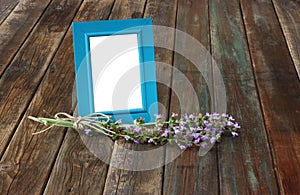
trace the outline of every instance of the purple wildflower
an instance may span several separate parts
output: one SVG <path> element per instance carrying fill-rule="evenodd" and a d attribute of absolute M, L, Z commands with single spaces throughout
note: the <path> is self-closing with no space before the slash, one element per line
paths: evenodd
<path fill-rule="evenodd" d="M 234 124 L 230 121 L 228 121 L 227 124 L 227 126 L 232 126 Z"/>
<path fill-rule="evenodd" d="M 209 127 L 205 127 L 204 130 L 205 131 L 207 132 L 211 130 Z"/>
<path fill-rule="evenodd" d="M 212 125 L 209 121 L 205 120 L 203 121 L 204 123 L 207 127 L 212 126 Z"/>
<path fill-rule="evenodd" d="M 170 131 L 166 129 L 162 135 L 164 137 L 168 137 L 168 136 L 170 132 Z"/>
<path fill-rule="evenodd" d="M 187 149 L 186 148 L 186 146 L 180 144 L 178 145 L 181 150 Z"/>
<path fill-rule="evenodd" d="M 184 126 L 180 126 L 180 129 L 178 129 L 182 132 L 186 130 L 186 127 Z"/>
<path fill-rule="evenodd" d="M 131 139 L 130 136 L 126 135 L 125 137 L 124 135 L 125 140 L 127 141 Z"/>
<path fill-rule="evenodd" d="M 148 143 L 152 143 L 153 141 L 153 139 L 151 137 L 148 141 Z"/>
<path fill-rule="evenodd" d="M 134 127 L 133 130 L 134 132 L 139 133 L 140 133 L 140 130 L 142 130 L 138 127 Z"/>
<path fill-rule="evenodd" d="M 233 137 L 237 137 L 238 135 L 238 133 L 236 132 L 231 132 L 231 133 Z"/>
<path fill-rule="evenodd" d="M 194 120 L 195 118 L 196 117 L 192 114 L 190 114 L 189 117 L 189 119 Z"/>
<path fill-rule="evenodd" d="M 194 144 L 196 144 L 200 143 L 200 138 L 198 138 L 194 140 Z"/>
<path fill-rule="evenodd" d="M 134 140 L 134 143 L 140 144 L 140 141 L 138 140 Z"/>
<path fill-rule="evenodd" d="M 238 123 L 236 123 L 232 126 L 235 126 L 233 127 L 239 129 L 240 127 Z"/>
<path fill-rule="evenodd" d="M 224 113 L 223 112 L 222 117 L 228 117 L 228 114 Z"/>
<path fill-rule="evenodd" d="M 184 116 L 185 121 L 186 120 L 188 120 L 188 115 L 186 113 Z"/>
<path fill-rule="evenodd" d="M 220 120 L 220 117 L 218 113 L 213 113 L 212 118 L 215 120 Z"/>
<path fill-rule="evenodd" d="M 187 147 L 192 147 L 192 143 L 188 143 L 190 144 L 187 144 Z"/>
<path fill-rule="evenodd" d="M 194 133 L 191 135 L 195 138 L 193 139 L 196 139 L 200 137 L 200 133 Z"/>
<path fill-rule="evenodd" d="M 174 128 L 173 126 L 174 133 L 177 134 L 180 132 L 179 127 L 180 126 L 175 126 Z"/>
<path fill-rule="evenodd" d="M 200 126 L 197 126 L 196 130 L 199 131 L 203 130 L 204 129 Z"/>
<path fill-rule="evenodd" d="M 172 113 L 171 117 L 175 118 L 176 117 L 179 115 L 175 113 Z"/>
<path fill-rule="evenodd" d="M 84 131 L 86 135 L 89 135 L 91 133 L 91 129 L 85 129 Z"/>

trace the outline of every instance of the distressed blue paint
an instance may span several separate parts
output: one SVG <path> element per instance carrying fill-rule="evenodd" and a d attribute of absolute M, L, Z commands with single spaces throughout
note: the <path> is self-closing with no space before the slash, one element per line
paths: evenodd
<path fill-rule="evenodd" d="M 78 22 L 72 22 L 74 49 L 75 68 L 76 74 L 76 84 L 77 94 L 78 112 L 79 116 L 84 116 L 95 112 L 94 108 L 93 87 L 89 46 L 89 37 L 95 36 L 119 35 L 136 33 L 138 37 L 140 68 L 140 77 L 142 93 L 142 101 L 143 109 L 138 109 L 111 111 L 103 112 L 106 114 L 112 115 L 112 119 L 115 120 L 122 119 L 123 123 L 132 123 L 134 118 L 143 117 L 147 123 L 154 120 L 153 115 L 158 112 L 157 100 L 156 77 L 153 34 L 152 29 L 152 21 L 149 17 L 143 19 L 112 20 L 102 21 Z"/>
<path fill-rule="evenodd" d="M 247 172 L 248 176 L 248 180 L 250 184 L 251 188 L 251 189 L 253 192 L 257 192 L 258 188 L 258 181 L 254 173 L 253 166 L 251 162 L 253 161 L 249 152 L 245 152 L 245 162 L 249 162 L 251 163 L 246 163 L 247 168 L 248 170 Z M 250 146 L 248 142 L 248 141 L 245 140 L 244 143 L 245 151 L 250 151 Z"/>

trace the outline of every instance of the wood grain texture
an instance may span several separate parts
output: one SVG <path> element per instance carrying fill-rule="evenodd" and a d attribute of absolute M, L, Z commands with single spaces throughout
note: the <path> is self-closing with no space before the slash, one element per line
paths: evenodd
<path fill-rule="evenodd" d="M 67 193 L 76 194 L 102 194 L 106 178 L 108 167 L 109 166 L 102 161 L 109 162 L 113 147 L 113 141 L 108 142 L 107 139 L 102 136 L 94 136 L 92 137 L 84 135 L 80 135 L 73 129 L 69 129 L 62 145 L 47 185 L 44 194 L 69 194 Z"/>
<path fill-rule="evenodd" d="M 195 2 L 191 1 L 184 1 L 180 0 L 178 3 L 178 7 L 176 25 L 176 30 L 175 51 L 177 52 L 174 57 L 174 68 L 172 77 L 172 88 L 173 92 L 171 98 L 171 106 L 170 111 L 183 114 L 188 113 L 194 113 L 198 110 L 205 112 L 210 110 L 211 103 L 209 97 L 209 93 L 206 82 L 202 75 L 202 73 L 210 71 L 211 67 L 210 57 L 210 38 L 209 29 L 208 6 L 208 1 L 204 0 Z M 191 84 L 192 88 L 198 97 L 195 101 L 192 97 L 193 94 L 188 92 L 188 84 Z M 185 89 L 181 102 L 178 101 L 178 97 L 182 94 L 175 94 L 182 91 L 182 89 Z M 179 72 L 183 73 L 183 77 L 187 78 L 189 82 L 185 83 Z M 196 103 L 199 102 L 199 108 L 195 109 Z M 202 66 L 202 64 L 209 64 L 206 66 Z M 204 67 L 207 69 L 200 69 Z M 183 33 L 186 36 L 182 36 Z M 192 64 L 196 62 L 198 64 Z"/>
<path fill-rule="evenodd" d="M 199 148 L 186 149 L 175 161 L 168 164 L 165 168 L 163 194 L 218 194 L 219 189 L 216 146 L 203 157 L 198 157 L 198 152 Z M 185 56 L 175 54 L 174 61 L 174 67 L 180 70 L 189 81 L 198 96 L 196 98 L 199 103 L 199 108 L 195 108 L 196 104 L 194 99 L 192 97 L 192 93 L 189 93 L 188 86 L 178 73 L 173 72 L 172 87 L 173 92 L 171 98 L 171 102 L 170 111 L 177 113 L 193 113 L 197 110 L 203 113 L 210 110 L 210 106 L 209 91 L 200 71 Z M 209 17 L 208 19 L 208 0 L 196 1 L 190 1 L 178 0 L 178 6 L 176 28 L 191 35 L 202 44 L 206 48 L 210 51 Z M 182 38 L 177 35 L 175 42 L 175 49 L 182 50 L 189 54 L 193 53 L 195 49 L 186 39 Z M 172 158 L 171 156 L 177 154 L 167 149 L 166 153 L 167 159 Z M 198 59 L 206 63 L 207 59 L 199 59 L 199 57 L 194 57 L 194 59 Z M 174 91 L 179 91 L 181 94 L 175 94 Z M 201 53 L 194 53 L 198 56 L 201 56 Z M 179 103 L 178 95 L 181 101 Z M 203 71 L 210 71 L 208 70 L 200 70 Z"/>
<path fill-rule="evenodd" d="M 238 1 L 235 0 L 225 1 L 217 0 L 219 1 L 210 1 L 209 7 L 210 9 L 210 20 L 212 53 L 222 73 L 227 92 L 227 103 L 228 113 L 233 114 L 236 119 L 240 124 L 242 128 L 240 135 L 236 140 L 229 137 L 224 137 L 219 145 L 218 151 L 220 189 L 220 194 L 277 194 L 278 190 L 266 133 L 259 103 L 259 98 L 257 93 L 250 60 L 243 22 Z"/>
<path fill-rule="evenodd" d="M 299 134 L 300 94 L 299 72 L 295 69 L 299 60 L 298 42 L 299 24 L 299 0 L 212 0 L 187 1 L 181 0 L 166 1 L 148 0 L 103 0 L 99 1 L 91 0 L 74 1 L 70 0 L 35 1 L 31 0 L 0 0 L 0 63 L 0 78 L 0 194 L 299 194 L 300 138 Z M 42 116 L 50 116 L 42 111 L 45 110 L 52 115 L 58 112 L 76 113 L 75 107 L 74 68 L 71 25 L 71 21 L 83 21 L 140 17 L 152 17 L 154 25 L 163 25 L 177 28 L 192 35 L 211 51 L 220 68 L 227 90 L 227 110 L 242 126 L 240 136 L 235 139 L 225 136 L 221 143 L 212 148 L 204 157 L 198 158 L 198 148 L 189 149 L 179 155 L 176 160 L 160 168 L 144 171 L 128 171 L 108 166 L 105 162 L 133 163 L 132 166 L 165 162 L 175 153 L 169 148 L 154 158 L 143 158 L 139 156 L 137 161 L 132 161 L 133 157 L 130 151 L 153 150 L 157 148 L 151 145 L 142 146 L 122 141 L 114 143 L 104 136 L 88 137 L 71 129 L 55 128 L 43 134 L 32 136 L 33 132 L 43 130 L 45 126 L 28 120 L 27 115 Z M 155 47 L 157 69 L 159 104 L 159 111 L 167 116 L 175 112 L 195 109 L 196 102 L 187 91 L 187 86 L 180 77 L 181 73 L 189 80 L 198 95 L 200 112 L 212 111 L 216 104 L 210 105 L 212 100 L 217 100 L 217 94 L 211 99 L 201 73 L 195 68 L 194 63 L 185 58 L 188 54 L 197 56 L 193 44 L 186 46 L 186 39 L 174 42 L 175 32 L 159 29 L 154 32 L 156 46 L 163 46 L 169 49 Z M 168 86 L 178 89 L 184 100 L 181 105 L 176 94 Z M 184 55 L 171 52 L 173 48 L 187 51 Z M 172 65 L 181 72 L 172 71 Z M 130 150 L 124 152 L 120 147 L 124 147 Z"/>
<path fill-rule="evenodd" d="M 47 10 L 39 25 L 32 38 L 29 38 L 25 44 L 24 49 L 20 51 L 20 57 L 9 68 L 1 79 L 1 91 L 6 102 L 1 109 L 1 117 L 5 122 L 1 124 L 1 132 L 3 135 L 1 144 L 5 145 L 4 141 L 8 141 L 8 133 L 12 134 L 15 127 L 17 128 L 4 154 L 1 159 L 0 166 L 1 167 L 0 194 L 17 194 L 21 192 L 25 194 L 37 194 L 41 193 L 46 183 L 56 156 L 64 135 L 63 128 L 53 128 L 51 132 L 36 136 L 31 135 L 35 131 L 41 130 L 43 126 L 28 120 L 26 116 L 30 115 L 39 116 L 43 115 L 42 109 L 46 110 L 50 113 L 55 113 L 63 110 L 69 113 L 72 109 L 72 92 L 74 80 L 73 54 L 71 45 L 65 45 L 57 57 L 56 60 L 47 71 L 46 76 L 44 74 L 55 50 L 59 43 L 55 43 L 59 37 L 63 38 L 64 32 L 69 26 L 81 2 L 76 3 L 69 1 L 53 1 Z M 34 93 L 36 94 L 33 100 L 19 124 L 17 124 Z M 51 28 L 54 24 L 60 24 L 53 33 Z M 43 81 L 38 90 L 36 90 L 43 75 Z M 64 4 L 63 8 L 58 10 L 56 8 L 62 4 Z M 8 95 L 3 93 L 9 91 Z M 1 151 L 6 148 L 1 147 Z M 59 36 L 57 38 L 50 36 Z"/>
<path fill-rule="evenodd" d="M 16 6 L 19 2 L 19 0 L 2 0 L 0 3 L 0 26 L 2 23 L 11 12 Z"/>
<path fill-rule="evenodd" d="M 109 19 L 111 20 L 118 19 L 137 18 L 142 18 L 144 13 L 143 13 L 146 1 L 144 0 L 133 1 L 127 0 L 119 1 L 121 0 L 116 0 L 115 4 L 112 10 L 112 12 Z"/>
<path fill-rule="evenodd" d="M 299 167 L 300 161 L 300 155 L 299 151 L 300 145 L 300 128 L 299 124 L 300 112 L 300 83 L 282 32 L 275 13 L 274 7 L 270 1 L 246 1 L 242 0 L 241 5 L 245 21 L 245 23 L 254 70 L 255 75 L 266 127 L 269 137 L 273 154 L 276 171 L 281 193 L 284 194 L 298 194 L 300 191 L 300 171 Z M 259 34 L 261 36 L 254 36 Z"/>
<path fill-rule="evenodd" d="M 153 155 L 149 155 L 145 152 L 150 150 L 149 154 L 153 154 L 152 151 L 157 148 L 153 146 L 149 145 L 141 145 L 129 143 L 125 141 L 117 141 L 115 144 L 110 163 L 110 165 L 105 185 L 104 194 L 150 194 L 161 194 L 162 176 L 163 172 L 159 165 L 162 165 L 164 160 L 164 151 L 162 150 L 159 152 L 155 153 L 155 158 Z M 153 166 L 154 165 L 158 165 L 156 169 L 149 170 L 145 170 L 144 168 Z"/>
<path fill-rule="evenodd" d="M 281 26 L 292 57 L 292 59 L 296 68 L 298 75 L 299 79 L 300 77 L 300 2 L 299 0 L 291 1 L 277 0 L 273 0 L 273 3 Z"/>
<path fill-rule="evenodd" d="M 0 154 L 2 154 L 14 131 L 22 115 L 26 109 L 47 69 L 57 49 L 69 26 L 81 2 L 73 3 L 68 0 L 61 1 L 57 0 L 52 2 L 38 24 L 34 29 L 32 34 L 29 36 L 8 68 L 0 79 L 0 116 L 2 123 L 0 123 L 0 129 L 3 129 L 0 133 Z"/>
<path fill-rule="evenodd" d="M 148 18 L 152 18 L 154 27 L 154 37 L 155 53 L 156 69 L 157 85 L 159 105 L 159 112 L 167 115 L 169 111 L 170 95 L 169 90 L 169 86 L 171 86 L 172 69 L 169 67 L 173 66 L 173 52 L 165 48 L 174 48 L 174 31 L 170 30 L 166 31 L 161 30 L 159 26 L 164 26 L 174 28 L 176 24 L 176 20 L 177 0 L 169 1 L 159 1 L 151 0 L 147 1 L 147 5 L 145 11 L 144 17 Z M 158 45 L 163 46 L 164 48 L 158 47 Z M 161 64 L 166 65 L 165 67 Z"/>
<path fill-rule="evenodd" d="M 0 62 L 0 77 L 20 47 L 23 43 L 42 14 L 47 7 L 51 0 L 43 0 L 39 1 L 29 0 L 24 0 L 19 3 L 12 12 L 0 26 L 0 51 L 1 55 Z"/>
<path fill-rule="evenodd" d="M 109 162 L 110 157 L 113 145 L 109 145 L 103 138 L 99 136 L 93 137 L 79 136 L 78 133 L 71 129 L 69 129 L 63 142 L 52 171 L 44 193 L 47 194 L 64 194 L 68 193 L 81 194 L 102 194 L 108 167 L 102 160 Z M 107 0 L 99 2 L 91 0 L 84 1 L 77 14 L 74 20 L 77 21 L 103 20 L 108 18 L 111 12 L 111 10 L 114 4 L 114 0 Z M 68 33 L 57 54 L 58 59 L 61 54 L 65 56 L 59 60 L 56 60 L 52 64 L 62 64 L 68 62 L 72 68 L 72 72 L 68 73 L 68 75 L 73 83 L 74 85 L 74 74 L 73 47 L 69 47 L 72 45 L 72 36 L 71 29 L 69 29 Z M 70 48 L 66 54 L 64 54 L 67 48 Z M 69 96 L 75 96 L 75 94 L 69 93 Z M 101 156 L 101 160 L 97 158 Z"/>

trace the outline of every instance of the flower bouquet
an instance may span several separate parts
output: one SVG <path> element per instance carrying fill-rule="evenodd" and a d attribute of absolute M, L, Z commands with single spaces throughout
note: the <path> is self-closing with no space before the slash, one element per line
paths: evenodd
<path fill-rule="evenodd" d="M 47 131 L 53 127 L 56 126 L 72 128 L 78 131 L 82 131 L 88 136 L 92 136 L 96 134 L 103 134 L 108 136 L 113 140 L 117 140 L 121 139 L 138 144 L 143 144 L 147 143 L 149 144 L 160 145 L 168 143 L 175 143 L 183 150 L 189 147 L 198 146 L 205 148 L 209 144 L 213 144 L 216 142 L 220 141 L 222 135 L 227 132 L 234 137 L 238 136 L 238 131 L 240 127 L 233 117 L 227 114 L 212 113 L 200 114 L 186 114 L 179 117 L 174 112 L 168 120 L 164 120 L 163 115 L 159 114 L 155 115 L 155 122 L 151 123 L 144 123 L 144 118 L 138 118 L 134 120 L 134 124 L 122 124 L 122 120 L 112 121 L 109 116 L 101 113 L 93 114 L 83 117 L 75 117 L 65 113 L 58 113 L 52 118 L 46 118 L 29 116 L 28 118 L 34 121 L 42 123 L 50 127 L 33 134 L 38 134 Z"/>

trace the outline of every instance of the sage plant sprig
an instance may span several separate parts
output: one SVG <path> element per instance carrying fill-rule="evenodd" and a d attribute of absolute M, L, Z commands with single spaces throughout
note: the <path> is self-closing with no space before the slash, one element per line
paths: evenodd
<path fill-rule="evenodd" d="M 122 124 L 121 120 L 114 121 L 110 120 L 110 117 L 104 114 L 95 114 L 84 117 L 74 117 L 65 113 L 57 113 L 54 118 L 46 118 L 29 116 L 28 118 L 37 122 L 39 122 L 49 126 L 49 127 L 34 134 L 38 134 L 46 131 L 55 126 L 74 128 L 77 131 L 82 132 L 88 136 L 92 136 L 96 134 L 104 134 L 110 137 L 114 140 L 124 139 L 131 142 L 138 144 L 150 143 L 156 145 L 160 144 L 160 145 L 168 143 L 175 143 L 183 150 L 189 147 L 198 146 L 205 148 L 208 143 L 213 144 L 216 142 L 220 141 L 221 137 L 224 132 L 229 132 L 233 137 L 237 137 L 240 126 L 233 117 L 227 114 L 211 113 L 213 114 L 207 113 L 205 115 L 199 114 L 186 114 L 179 117 L 174 112 L 168 120 L 164 120 L 163 115 L 159 114 L 155 115 L 155 122 L 151 123 L 144 123 L 144 118 L 138 118 L 134 120 L 134 124 Z"/>

